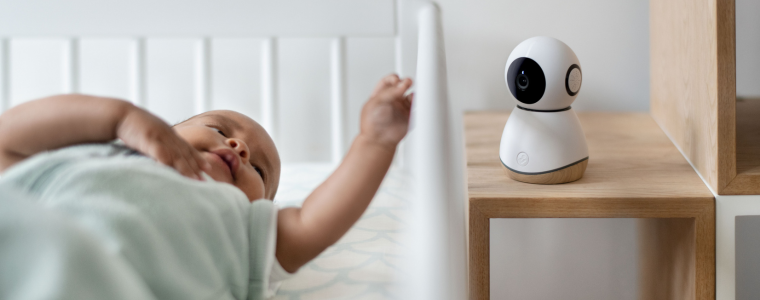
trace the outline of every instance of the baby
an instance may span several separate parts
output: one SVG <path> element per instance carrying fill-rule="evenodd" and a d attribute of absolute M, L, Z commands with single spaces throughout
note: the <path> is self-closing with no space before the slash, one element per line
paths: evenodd
<path fill-rule="evenodd" d="M 208 185 L 214 182 L 228 183 L 241 191 L 250 202 L 260 199 L 273 199 L 278 188 L 280 173 L 280 159 L 272 139 L 258 123 L 244 115 L 233 111 L 212 111 L 194 116 L 172 127 L 148 112 L 125 101 L 82 95 L 61 95 L 28 102 L 17 106 L 0 115 L 0 172 L 13 175 L 14 166 L 36 154 L 79 144 L 102 143 L 120 139 L 125 146 L 175 170 L 187 179 L 186 185 Z M 391 164 L 397 145 L 407 132 L 413 95 L 404 95 L 413 82 L 409 79 L 401 79 L 395 75 L 389 75 L 380 81 L 361 111 L 360 133 L 354 140 L 342 163 L 329 178 L 307 197 L 300 208 L 285 208 L 276 212 L 276 237 L 274 255 L 284 271 L 293 273 L 343 236 L 367 208 Z"/>

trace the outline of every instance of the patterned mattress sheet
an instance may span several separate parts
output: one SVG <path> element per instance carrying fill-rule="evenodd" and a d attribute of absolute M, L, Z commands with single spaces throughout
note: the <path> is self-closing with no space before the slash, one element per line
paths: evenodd
<path fill-rule="evenodd" d="M 392 168 L 384 180 L 378 192 L 366 212 L 344 237 L 312 261 L 300 269 L 297 274 L 283 283 L 274 299 L 279 300 L 338 299 L 398 299 L 403 248 L 401 239 L 411 194 L 410 176 L 401 170 Z M 283 165 L 280 188 L 274 202 L 281 207 L 299 206 L 310 192 L 329 176 L 335 166 L 326 164 Z"/>

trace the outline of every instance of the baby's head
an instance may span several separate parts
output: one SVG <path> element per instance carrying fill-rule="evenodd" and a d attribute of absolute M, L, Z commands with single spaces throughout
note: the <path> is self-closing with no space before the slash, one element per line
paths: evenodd
<path fill-rule="evenodd" d="M 280 174 L 280 159 L 274 143 L 263 127 L 249 117 L 233 111 L 223 110 L 216 110 L 197 115 L 174 126 L 176 133 L 198 151 L 211 164 L 211 170 L 207 173 L 215 180 L 232 184 L 242 190 L 251 201 L 262 198 L 273 199 L 278 187 Z"/>

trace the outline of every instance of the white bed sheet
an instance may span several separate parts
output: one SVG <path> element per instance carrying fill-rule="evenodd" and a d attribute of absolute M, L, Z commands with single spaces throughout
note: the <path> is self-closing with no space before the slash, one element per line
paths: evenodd
<path fill-rule="evenodd" d="M 392 168 L 384 180 L 378 192 L 366 212 L 345 236 L 315 259 L 300 269 L 298 273 L 283 283 L 274 299 L 279 300 L 335 299 L 399 299 L 399 280 L 401 273 L 402 254 L 405 250 L 401 241 L 412 193 L 409 175 L 401 169 Z M 299 206 L 311 191 L 327 178 L 334 168 L 333 164 L 295 164 L 283 166 L 280 186 L 275 201 L 280 207 Z"/>

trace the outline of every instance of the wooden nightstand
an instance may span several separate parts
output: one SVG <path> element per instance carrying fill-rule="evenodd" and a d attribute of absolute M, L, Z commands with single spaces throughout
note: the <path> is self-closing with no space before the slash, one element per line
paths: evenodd
<path fill-rule="evenodd" d="M 575 182 L 557 185 L 535 185 L 514 181 L 508 178 L 498 156 L 499 144 L 503 128 L 509 116 L 509 112 L 475 112 L 464 114 L 466 148 L 468 191 L 468 222 L 470 299 L 489 299 L 489 218 L 639 218 L 641 264 L 640 299 L 715 299 L 715 204 L 714 197 L 696 173 L 651 117 L 643 113 L 578 113 L 587 139 L 590 157 L 588 167 L 583 178 Z"/>

